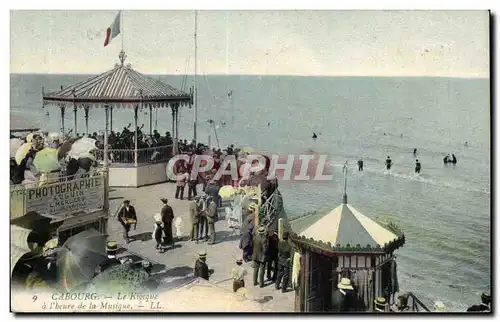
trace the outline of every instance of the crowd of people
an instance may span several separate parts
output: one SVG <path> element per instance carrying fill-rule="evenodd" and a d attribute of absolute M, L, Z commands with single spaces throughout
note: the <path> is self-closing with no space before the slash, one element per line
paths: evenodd
<path fill-rule="evenodd" d="M 74 179 L 75 177 L 88 176 L 91 169 L 97 166 L 93 150 L 89 149 L 88 154 L 77 159 L 70 157 L 68 153 L 70 149 L 60 149 L 64 143 L 69 142 L 67 138 L 61 137 L 56 133 L 48 133 L 38 132 L 29 134 L 25 137 L 15 137 L 11 136 L 11 139 L 19 140 L 23 144 L 18 148 L 25 153 L 16 154 L 15 158 L 11 152 L 10 163 L 10 184 L 31 184 L 36 183 L 41 185 L 61 181 Z M 37 168 L 35 159 L 38 153 L 44 150 L 50 148 L 50 155 L 44 152 L 41 152 L 48 161 L 39 161 L 45 164 L 50 163 L 49 169 L 41 168 Z M 28 149 L 24 150 L 25 144 L 29 144 Z M 57 155 L 53 157 L 58 160 L 52 159 L 52 154 Z"/>

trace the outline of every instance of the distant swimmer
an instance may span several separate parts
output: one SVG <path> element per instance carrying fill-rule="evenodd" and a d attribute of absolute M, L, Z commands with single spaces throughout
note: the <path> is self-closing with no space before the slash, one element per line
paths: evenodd
<path fill-rule="evenodd" d="M 268 123 L 268 127 L 269 127 L 271 123 L 269 121 Z"/>
<path fill-rule="evenodd" d="M 50 115 L 49 112 L 46 112 L 46 116 L 49 116 Z"/>
<path fill-rule="evenodd" d="M 391 161 L 390 156 L 388 156 L 385 162 L 386 162 L 386 168 L 388 172 L 391 168 L 392 164 L 392 159 Z"/>
<path fill-rule="evenodd" d="M 468 147 L 468 142 L 466 141 L 464 145 L 466 147 Z"/>
<path fill-rule="evenodd" d="M 386 136 L 386 133 L 384 131 L 383 135 Z"/>
<path fill-rule="evenodd" d="M 453 154 L 452 153 L 452 158 L 451 163 L 455 165 L 457 162 L 456 156 Z"/>
<path fill-rule="evenodd" d="M 444 164 L 448 164 L 447 163 L 451 162 L 451 159 L 449 154 L 446 156 L 445 156 L 443 160 Z"/>
<path fill-rule="evenodd" d="M 413 151 L 413 155 L 416 156 L 417 152 L 417 151 L 416 147 Z"/>
<path fill-rule="evenodd" d="M 313 136 L 312 137 L 313 139 L 317 139 L 317 137 L 316 133 L 313 132 Z"/>
<path fill-rule="evenodd" d="M 363 172 L 363 160 L 361 159 L 359 160 L 358 161 L 358 170 L 359 172 Z"/>
<path fill-rule="evenodd" d="M 415 169 L 415 173 L 418 174 L 420 174 L 421 168 L 421 164 L 417 158 L 416 160 Z"/>
<path fill-rule="evenodd" d="M 401 134 L 400 136 L 402 139 L 403 135 L 403 134 Z"/>

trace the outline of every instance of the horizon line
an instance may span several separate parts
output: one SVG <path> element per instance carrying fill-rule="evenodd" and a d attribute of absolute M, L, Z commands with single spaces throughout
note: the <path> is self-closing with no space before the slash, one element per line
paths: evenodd
<path fill-rule="evenodd" d="M 340 75 L 305 75 L 283 74 L 237 74 L 215 73 L 208 73 L 206 74 L 198 74 L 197 76 L 241 76 L 264 77 L 314 77 L 318 78 L 337 77 L 362 77 L 385 78 L 447 78 L 458 79 L 481 80 L 490 80 L 490 77 L 474 76 L 457 76 L 435 75 Z M 66 76 L 97 76 L 105 72 L 95 73 L 57 73 L 29 72 L 10 72 L 9 75 L 43 75 Z M 145 75 L 162 76 L 195 76 L 194 74 L 166 73 L 153 74 L 141 73 Z"/>

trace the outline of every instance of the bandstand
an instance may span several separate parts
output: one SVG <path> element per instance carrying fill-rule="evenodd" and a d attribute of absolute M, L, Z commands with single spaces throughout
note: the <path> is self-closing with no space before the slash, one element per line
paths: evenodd
<path fill-rule="evenodd" d="M 300 265 L 296 265 L 298 269 L 297 274 L 295 305 L 295 311 L 306 312 L 331 311 L 332 294 L 343 276 L 349 278 L 363 305 L 361 310 L 372 311 L 374 307 L 374 300 L 378 297 L 385 297 L 388 304 L 390 298 L 398 289 L 394 251 L 405 244 L 404 234 L 396 227 L 392 225 L 382 225 L 365 216 L 347 203 L 347 195 L 344 189 L 343 203 L 302 231 L 292 233 L 289 237 L 298 250 L 295 258 L 300 260 Z"/>
<path fill-rule="evenodd" d="M 132 69 L 130 64 L 124 65 L 126 56 L 122 49 L 119 56 L 120 63 L 115 65 L 113 69 L 94 77 L 51 93 L 43 93 L 43 99 L 44 105 L 56 105 L 61 111 L 61 127 L 63 134 L 65 129 L 64 116 L 67 109 L 72 107 L 75 117 L 75 134 L 78 108 L 84 111 L 86 128 L 84 133 L 88 134 L 88 121 L 90 109 L 101 108 L 105 110 L 106 122 L 106 134 L 110 120 L 112 130 L 113 110 L 121 108 L 131 109 L 134 111 L 135 135 L 134 139 L 135 145 L 134 149 L 109 149 L 109 187 L 138 187 L 167 181 L 166 166 L 170 157 L 178 151 L 178 137 L 179 109 L 184 106 L 190 107 L 192 103 L 192 95 L 184 92 L 151 77 L 143 75 Z M 138 112 L 146 108 L 149 112 L 149 136 L 153 134 L 152 114 L 159 109 L 170 107 L 172 115 L 172 144 L 138 149 L 138 123 Z"/>

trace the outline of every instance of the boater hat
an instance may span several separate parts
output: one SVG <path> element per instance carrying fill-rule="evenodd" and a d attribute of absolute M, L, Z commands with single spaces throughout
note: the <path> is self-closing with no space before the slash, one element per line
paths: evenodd
<path fill-rule="evenodd" d="M 106 250 L 109 251 L 116 251 L 118 250 L 118 246 L 116 241 L 108 241 L 107 243 Z"/>
<path fill-rule="evenodd" d="M 237 265 L 238 264 L 242 264 L 243 263 L 243 259 L 240 258 L 236 260 Z"/>
<path fill-rule="evenodd" d="M 257 231 L 258 231 L 259 234 L 261 234 L 265 233 L 266 230 L 264 226 L 260 226 Z"/>
<path fill-rule="evenodd" d="M 376 311 L 385 312 L 385 309 L 387 305 L 386 299 L 382 297 L 377 297 L 374 302 Z"/>
<path fill-rule="evenodd" d="M 169 203 L 168 202 L 168 199 L 166 198 L 160 198 L 161 201 L 165 204 Z"/>
<path fill-rule="evenodd" d="M 200 251 L 198 254 L 198 255 L 200 259 L 208 257 L 207 256 L 207 255 L 206 251 Z"/>
<path fill-rule="evenodd" d="M 353 286 L 351 284 L 351 280 L 347 278 L 342 278 L 340 282 L 337 286 L 339 289 L 346 290 L 353 290 Z"/>

